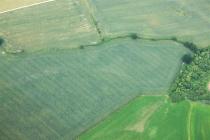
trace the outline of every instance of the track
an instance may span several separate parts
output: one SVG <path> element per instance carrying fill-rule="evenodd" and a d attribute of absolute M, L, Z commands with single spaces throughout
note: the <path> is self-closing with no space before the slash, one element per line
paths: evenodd
<path fill-rule="evenodd" d="M 188 119 L 186 120 L 188 120 L 187 127 L 187 131 L 188 139 L 186 140 L 191 140 L 191 123 L 192 109 L 193 107 L 191 103 L 190 102 L 190 106 L 188 115 Z"/>
<path fill-rule="evenodd" d="M 27 8 L 32 7 L 34 6 L 43 4 L 55 1 L 57 0 L 47 0 L 42 2 L 41 2 L 28 5 L 19 7 L 17 8 L 12 9 L 0 12 L 0 14 L 3 14 L 15 11 Z"/>

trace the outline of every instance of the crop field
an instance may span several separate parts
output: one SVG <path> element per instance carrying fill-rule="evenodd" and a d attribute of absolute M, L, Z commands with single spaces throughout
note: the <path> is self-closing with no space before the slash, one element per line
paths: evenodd
<path fill-rule="evenodd" d="M 1 13 L 8 10 L 15 9 L 19 7 L 20 7 L 33 4 L 46 1 L 48 0 L 14 0 L 16 1 L 12 0 L 1 0 L 0 10 L 0 14 Z"/>
<path fill-rule="evenodd" d="M 97 19 L 105 35 L 116 34 L 121 34 L 133 32 L 136 32 L 145 37 L 162 38 L 172 37 L 175 36 L 181 40 L 193 42 L 200 47 L 207 47 L 210 43 L 210 38 L 209 40 L 210 32 L 210 1 L 208 0 L 171 0 L 113 0 L 88 0 L 95 12 L 95 16 Z"/>
<path fill-rule="evenodd" d="M 191 130 L 191 134 L 192 140 L 208 140 L 210 137 L 210 132 L 209 134 L 210 126 L 210 106 L 206 106 L 202 104 L 193 104 L 192 115 L 191 123 L 192 121 Z"/>
<path fill-rule="evenodd" d="M 0 36 L 3 36 L 8 43 L 7 48 L 12 49 L 21 48 L 27 51 L 41 50 L 43 48 L 73 48 L 77 47 L 82 44 L 87 44 L 98 40 L 98 36 L 95 28 L 89 17 L 86 13 L 82 5 L 76 0 L 57 0 L 51 2 L 26 8 L 13 11 L 8 13 L 0 14 Z"/>
<path fill-rule="evenodd" d="M 136 99 L 127 105 L 112 114 L 103 121 L 91 129 L 81 135 L 78 139 L 83 140 L 140 140 L 138 139 L 147 140 L 208 140 L 209 138 L 210 120 L 209 116 L 210 110 L 209 106 L 198 103 L 191 103 L 186 101 L 176 104 L 171 103 L 166 96 L 161 96 L 157 97 L 151 96 L 143 96 Z"/>
<path fill-rule="evenodd" d="M 168 88 L 176 73 L 180 63 L 180 58 L 183 54 L 188 53 L 186 49 L 175 43 L 171 43 L 166 41 L 155 42 L 145 41 L 133 41 L 129 38 L 124 40 L 115 40 L 99 46 L 82 49 L 53 51 L 43 51 L 27 55 L 13 56 L 1 56 L 0 63 L 0 70 L 1 84 L 0 89 L 1 93 L 0 104 L 2 106 L 0 119 L 1 123 L 0 127 L 2 139 L 7 138 L 14 139 L 14 138 L 23 140 L 26 139 L 68 139 L 77 135 L 82 131 L 106 116 L 120 106 L 136 96 L 143 94 L 150 94 L 154 91 L 158 91 L 164 94 Z"/>
<path fill-rule="evenodd" d="M 184 98 L 182 102 L 173 103 L 170 94 L 171 87 L 175 83 L 175 92 L 180 87 L 186 87 L 186 92 L 189 87 L 193 87 L 189 82 L 195 70 L 200 77 L 201 73 L 197 66 L 189 66 L 190 70 L 189 75 L 180 78 L 180 82 L 175 82 L 178 76 L 185 73 L 184 69 L 187 64 L 183 61 L 183 56 L 188 56 L 192 63 L 200 67 L 204 69 L 202 73 L 206 79 L 205 84 L 210 82 L 209 76 L 210 68 L 208 64 L 210 56 L 209 49 L 205 48 L 205 56 L 201 48 L 210 45 L 210 4 L 209 0 L 127 0 L 1 0 L 0 7 L 0 140 L 115 140 L 206 140 L 210 139 L 210 106 L 205 104 L 209 100 L 201 100 L 201 102 L 192 102 Z M 202 94 L 203 88 L 210 88 L 210 84 L 198 86 L 198 94 Z M 194 77 L 195 84 L 200 82 Z"/>

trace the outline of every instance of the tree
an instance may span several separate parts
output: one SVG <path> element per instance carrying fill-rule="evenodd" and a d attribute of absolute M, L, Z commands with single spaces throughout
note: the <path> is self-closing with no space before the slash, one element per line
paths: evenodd
<path fill-rule="evenodd" d="M 80 49 L 84 49 L 86 47 L 84 45 L 80 45 L 79 47 Z"/>
<path fill-rule="evenodd" d="M 188 53 L 190 54 L 186 54 L 182 57 L 182 61 L 189 65 L 184 65 L 181 70 L 181 71 L 177 77 L 177 78 L 171 86 L 170 89 L 170 94 L 169 94 L 173 102 L 178 102 L 187 99 L 194 101 L 201 100 L 205 100 L 210 102 L 210 92 L 207 90 L 206 85 L 209 81 L 208 76 L 209 78 L 210 68 L 210 52 L 209 48 L 204 48 L 206 49 L 197 49 L 197 50 L 194 54 Z"/>
<path fill-rule="evenodd" d="M 135 33 L 133 33 L 129 36 L 134 40 L 138 39 L 138 35 Z"/>
<path fill-rule="evenodd" d="M 193 60 L 193 58 L 191 54 L 186 54 L 182 57 L 182 61 L 186 64 L 190 64 Z"/>
<path fill-rule="evenodd" d="M 191 50 L 192 52 L 196 53 L 198 51 L 197 47 L 194 43 L 190 42 L 183 42 L 182 44 L 187 48 Z"/>
<path fill-rule="evenodd" d="M 0 46 L 2 46 L 4 42 L 4 39 L 0 37 Z"/>
<path fill-rule="evenodd" d="M 177 42 L 179 40 L 175 37 L 173 37 L 170 39 Z"/>

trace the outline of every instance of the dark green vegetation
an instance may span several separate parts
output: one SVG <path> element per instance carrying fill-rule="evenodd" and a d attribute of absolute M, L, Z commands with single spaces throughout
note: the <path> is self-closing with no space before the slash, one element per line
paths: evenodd
<path fill-rule="evenodd" d="M 199 103 L 193 103 L 186 101 L 174 104 L 165 96 L 142 96 L 129 103 L 128 105 L 124 106 L 112 114 L 103 121 L 96 126 L 87 131 L 81 135 L 78 139 L 83 140 L 208 140 L 209 136 L 210 122 L 210 112 L 207 110 L 210 110 L 210 106 L 203 105 Z"/>
<path fill-rule="evenodd" d="M 131 38 L 135 40 L 138 39 L 138 35 L 136 33 L 132 33 L 130 36 Z"/>
<path fill-rule="evenodd" d="M 182 43 L 183 45 L 194 53 L 198 53 L 196 52 L 200 50 L 198 48 L 194 43 L 188 42 L 184 42 L 176 41 Z"/>
<path fill-rule="evenodd" d="M 0 48 L 4 43 L 4 39 L 0 37 Z"/>
<path fill-rule="evenodd" d="M 170 96 L 174 102 L 180 101 L 185 99 L 189 99 L 194 101 L 201 100 L 210 100 L 210 92 L 208 89 L 208 84 L 210 80 L 210 46 L 209 48 L 201 49 L 197 49 L 194 54 L 193 57 L 189 54 L 182 57 L 184 64 L 177 78 L 172 86 L 170 90 Z"/>
<path fill-rule="evenodd" d="M 182 62 L 186 64 L 190 64 L 193 60 L 193 56 L 190 54 L 185 54 L 182 58 Z"/>

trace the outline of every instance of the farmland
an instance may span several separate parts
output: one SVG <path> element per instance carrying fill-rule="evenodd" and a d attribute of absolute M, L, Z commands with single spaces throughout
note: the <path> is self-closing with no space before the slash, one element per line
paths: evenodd
<path fill-rule="evenodd" d="M 210 16 L 210 2 L 207 0 L 203 0 L 199 1 L 193 0 L 190 1 L 186 0 L 143 0 L 145 1 L 133 0 L 88 0 L 89 2 L 95 10 L 95 15 L 105 35 L 122 34 L 133 32 L 137 32 L 143 36 L 147 37 L 160 38 L 164 38 L 174 36 L 184 41 L 188 41 L 193 42 L 200 47 L 207 47 L 210 43 L 209 37 L 210 35 Z"/>
<path fill-rule="evenodd" d="M 72 0 L 64 1 L 66 0 L 58 0 L 60 1 L 55 1 L 47 3 L 14 11 L 0 15 L 0 36 L 3 36 L 8 43 L 7 49 L 15 49 L 20 48 L 26 51 L 31 52 L 40 50 L 43 48 L 73 48 L 77 47 L 81 44 L 87 44 L 98 40 L 98 36 L 96 30 L 85 11 L 82 5 L 78 1 Z"/>
<path fill-rule="evenodd" d="M 150 140 L 208 140 L 210 128 L 210 108 L 207 101 L 195 102 L 187 100 L 192 94 L 187 95 L 184 90 L 182 102 L 172 103 L 169 95 L 171 87 L 175 84 L 176 96 L 185 84 L 186 80 L 196 83 L 196 91 L 202 91 L 204 87 L 209 96 L 208 85 L 210 74 L 205 71 L 209 62 L 209 51 L 207 47 L 210 43 L 210 16 L 209 0 L 194 1 L 180 0 L 113 0 L 26 0 L 2 0 L 0 7 L 0 140 L 72 140 L 76 139 L 87 140 L 133 140 L 137 139 Z M 196 67 L 198 62 L 204 67 L 201 79 L 193 81 L 189 79 L 193 72 L 202 72 Z M 195 55 L 196 61 L 192 61 L 192 65 L 186 65 L 182 59 L 187 55 Z M 206 52 L 196 54 L 196 51 L 200 52 L 201 48 Z M 186 71 L 181 74 L 186 67 L 190 72 Z M 196 92 L 195 97 L 200 93 Z"/>
<path fill-rule="evenodd" d="M 199 103 L 191 103 L 186 101 L 180 103 L 174 104 L 169 101 L 167 97 L 163 96 L 156 97 L 152 96 L 143 96 L 136 99 L 127 105 L 122 107 L 116 112 L 112 114 L 99 124 L 88 131 L 81 135 L 78 139 L 83 140 L 123 140 L 121 139 L 137 140 L 141 139 L 146 140 L 183 140 L 208 140 L 209 136 L 210 122 L 209 114 L 210 107 Z"/>
<path fill-rule="evenodd" d="M 28 5 L 33 5 L 31 4 L 39 3 L 47 0 L 14 0 L 16 1 L 12 0 L 1 0 L 0 11 L 0 13 L 5 11 L 17 8 Z"/>
<path fill-rule="evenodd" d="M 35 134 L 40 139 L 51 138 L 49 139 L 71 138 L 77 135 L 89 126 L 95 123 L 123 104 L 136 96 L 143 94 L 152 94 L 155 90 L 165 94 L 176 73 L 180 63 L 180 57 L 188 51 L 183 47 L 175 43 L 171 43 L 163 41 L 158 42 L 142 41 L 137 41 L 133 42 L 130 38 L 123 40 L 115 40 L 100 46 L 83 49 L 52 51 L 45 51 L 34 53 L 29 56 L 23 54 L 19 56 L 1 56 L 0 63 L 0 82 L 2 86 L 0 87 L 1 93 L 1 106 L 4 107 L 1 114 L 1 123 L 0 130 L 4 132 L 1 136 L 8 136 L 12 139 L 16 137 L 19 139 L 33 139 Z M 25 129 L 28 127 L 33 127 L 33 129 Z"/>
<path fill-rule="evenodd" d="M 210 117 L 209 119 L 210 111 L 210 107 L 208 106 L 206 106 L 202 104 L 193 104 L 192 115 L 191 123 L 192 121 L 191 130 L 191 134 L 192 140 L 196 140 L 198 139 L 203 140 L 207 140 L 210 136 L 209 132 L 210 126 Z"/>

